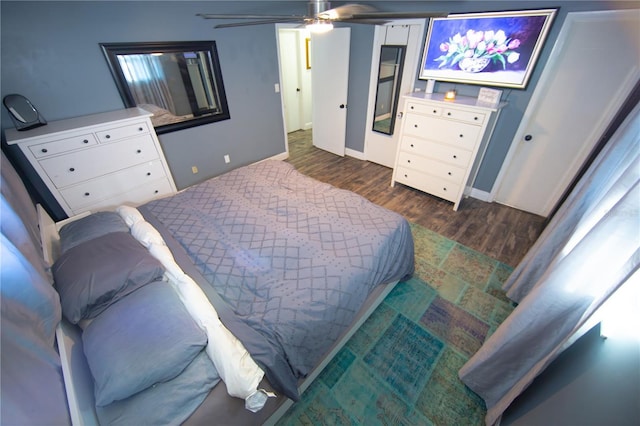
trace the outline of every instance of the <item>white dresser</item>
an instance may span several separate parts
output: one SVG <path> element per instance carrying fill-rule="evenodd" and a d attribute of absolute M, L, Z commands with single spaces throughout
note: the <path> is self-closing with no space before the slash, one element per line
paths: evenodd
<path fill-rule="evenodd" d="M 5 134 L 8 145 L 17 144 L 67 215 L 71 216 L 89 210 L 104 209 L 126 203 L 136 205 L 157 197 L 175 193 L 176 187 L 150 119 L 151 114 L 137 107 L 121 110 L 51 122 L 44 126 L 26 131 L 8 129 Z"/>
<path fill-rule="evenodd" d="M 500 110 L 506 103 L 501 104 L 496 108 L 476 105 L 476 98 L 458 96 L 454 101 L 445 101 L 443 94 L 427 94 L 419 92 L 403 96 L 403 117 L 391 186 L 398 182 L 455 203 L 452 209 L 457 210 L 461 200 L 474 180 L 488 142 L 491 136 Z"/>

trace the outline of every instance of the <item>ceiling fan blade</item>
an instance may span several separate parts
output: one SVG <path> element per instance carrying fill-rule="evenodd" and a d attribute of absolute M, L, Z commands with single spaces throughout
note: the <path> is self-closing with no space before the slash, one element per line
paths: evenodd
<path fill-rule="evenodd" d="M 362 13 L 369 13 L 378 11 L 374 7 L 366 5 L 358 4 L 345 4 L 347 5 L 340 6 L 317 13 L 316 16 L 317 18 L 330 20 L 340 20 L 351 19 L 355 14 Z"/>
<path fill-rule="evenodd" d="M 342 22 L 352 24 L 362 24 L 379 25 L 383 25 L 391 21 L 390 19 L 382 19 L 378 18 L 374 19 L 357 19 L 349 18 L 347 19 L 337 19 L 332 21 L 337 22 Z"/>
<path fill-rule="evenodd" d="M 199 13 L 195 16 L 199 16 L 205 19 L 256 19 L 260 20 L 265 19 L 305 19 L 305 16 L 297 15 L 260 15 L 238 14 L 215 14 Z"/>
<path fill-rule="evenodd" d="M 376 12 L 365 12 L 361 13 L 353 14 L 351 19 L 386 19 L 390 20 L 399 19 L 432 18 L 448 17 L 449 13 L 447 12 L 436 11 L 430 12 L 382 12 L 378 11 Z"/>
<path fill-rule="evenodd" d="M 303 23 L 306 21 L 302 18 L 287 18 L 285 19 L 269 19 L 252 21 L 244 22 L 238 22 L 223 24 L 218 24 L 213 27 L 216 28 L 224 28 L 237 27 L 257 25 L 268 24 L 282 23 L 289 22 L 298 22 Z"/>

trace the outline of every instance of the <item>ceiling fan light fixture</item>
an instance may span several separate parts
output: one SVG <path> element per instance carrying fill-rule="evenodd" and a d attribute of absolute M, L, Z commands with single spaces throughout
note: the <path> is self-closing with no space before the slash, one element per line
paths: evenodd
<path fill-rule="evenodd" d="M 332 30 L 334 25 L 330 22 L 325 21 L 317 19 L 316 19 L 309 23 L 305 25 L 306 29 L 313 33 L 324 33 Z"/>

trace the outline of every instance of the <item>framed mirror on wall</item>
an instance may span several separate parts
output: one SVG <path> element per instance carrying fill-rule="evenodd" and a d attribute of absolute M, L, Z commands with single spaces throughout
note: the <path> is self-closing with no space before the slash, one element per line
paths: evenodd
<path fill-rule="evenodd" d="M 154 114 L 151 120 L 155 127 L 156 133 L 160 134 L 228 119 L 230 118 L 215 41 L 194 41 L 188 42 L 100 43 L 101 47 L 124 103 L 126 107 L 139 107 Z"/>
<path fill-rule="evenodd" d="M 402 45 L 383 45 L 381 48 L 378 75 L 375 107 L 373 125 L 373 131 L 393 135 L 395 122 L 394 118 L 397 112 L 397 104 L 399 99 L 405 52 L 406 46 Z"/>

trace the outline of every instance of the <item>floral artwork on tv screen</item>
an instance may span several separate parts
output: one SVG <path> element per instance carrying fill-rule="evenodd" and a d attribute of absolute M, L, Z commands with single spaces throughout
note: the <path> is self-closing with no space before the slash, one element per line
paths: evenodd
<path fill-rule="evenodd" d="M 556 9 L 481 13 L 450 15 L 445 18 L 435 18 L 431 20 L 425 45 L 421 69 L 419 78 L 474 84 L 516 88 L 525 88 L 551 25 Z"/>

